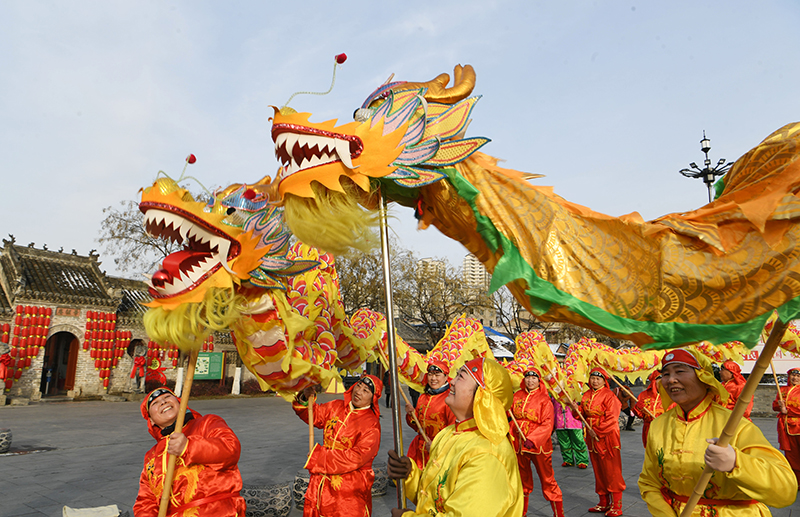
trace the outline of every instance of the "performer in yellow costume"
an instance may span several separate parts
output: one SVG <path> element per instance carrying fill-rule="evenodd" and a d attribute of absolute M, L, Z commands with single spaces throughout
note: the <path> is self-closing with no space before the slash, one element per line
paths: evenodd
<path fill-rule="evenodd" d="M 523 493 L 515 453 L 507 436 L 509 429 L 506 412 L 511 406 L 513 394 L 512 382 L 505 368 L 492 359 L 480 357 L 465 363 L 452 383 L 447 403 L 456 417 L 456 423 L 440 431 L 432 443 L 430 460 L 423 471 L 407 457 L 399 457 L 395 451 L 389 451 L 389 476 L 395 479 L 405 479 L 406 496 L 416 503 L 416 510 L 392 509 L 392 517 L 471 515 L 486 517 L 520 517 L 523 509 Z"/>
<path fill-rule="evenodd" d="M 714 400 L 718 396 L 724 405 L 728 392 L 714 377 L 710 361 L 702 355 L 679 349 L 667 353 L 662 360 L 661 401 L 666 408 L 672 401 L 677 404 L 652 422 L 646 448 L 644 465 L 639 480 L 640 491 L 651 513 L 656 516 L 678 516 L 706 463 L 715 471 L 692 515 L 726 517 L 771 516 L 767 505 L 779 508 L 791 505 L 796 499 L 796 481 L 788 462 L 765 438 L 759 429 L 748 420 L 742 420 L 728 446 L 723 448 L 715 444 L 731 413 Z"/>

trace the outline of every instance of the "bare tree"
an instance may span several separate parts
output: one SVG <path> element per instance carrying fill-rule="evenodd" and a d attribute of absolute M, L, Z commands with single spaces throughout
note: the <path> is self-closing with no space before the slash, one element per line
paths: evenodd
<path fill-rule="evenodd" d="M 144 215 L 138 208 L 138 202 L 127 200 L 120 202 L 120 209 L 110 206 L 102 209 L 106 217 L 101 223 L 99 242 L 107 253 L 114 258 L 114 263 L 119 271 L 143 273 L 152 272 L 155 268 L 167 255 L 181 249 L 180 245 L 171 243 L 167 240 L 153 237 L 146 232 L 144 226 Z"/>
<path fill-rule="evenodd" d="M 476 300 L 464 284 L 460 269 L 452 267 L 446 260 L 435 260 L 427 263 L 417 260 L 410 254 L 399 264 L 400 268 L 397 277 L 395 292 L 396 305 L 399 315 L 409 322 L 421 324 L 434 342 L 438 341 L 444 334 L 447 325 L 456 317 L 468 311 L 470 307 L 476 307 Z M 435 263 L 435 267 L 429 267 L 430 263 Z"/>
<path fill-rule="evenodd" d="M 368 308 L 385 314 L 385 296 L 383 280 L 383 264 L 380 250 L 374 250 L 370 253 L 366 253 L 353 249 L 344 254 L 336 256 L 336 267 L 339 279 L 342 302 L 347 313 L 351 313 L 360 308 Z M 390 265 L 394 282 L 400 270 L 404 269 L 400 264 L 410 259 L 411 252 L 400 247 L 394 239 L 390 243 L 391 254 Z"/>

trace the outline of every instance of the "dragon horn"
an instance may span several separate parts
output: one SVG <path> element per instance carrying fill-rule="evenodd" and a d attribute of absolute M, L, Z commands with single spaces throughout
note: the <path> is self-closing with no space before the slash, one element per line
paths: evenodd
<path fill-rule="evenodd" d="M 467 97 L 474 89 L 476 78 L 475 71 L 471 65 L 456 65 L 454 69 L 454 83 L 452 87 L 446 88 L 451 76 L 444 72 L 432 80 L 424 83 L 416 82 L 406 82 L 392 89 L 395 91 L 404 91 L 408 90 L 426 88 L 427 90 L 424 97 L 427 101 L 448 104 L 453 104 Z"/>

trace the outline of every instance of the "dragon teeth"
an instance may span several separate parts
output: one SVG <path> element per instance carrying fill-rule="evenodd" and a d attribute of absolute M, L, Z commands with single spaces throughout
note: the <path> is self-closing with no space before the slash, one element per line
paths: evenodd
<path fill-rule="evenodd" d="M 351 160 L 350 147 L 349 141 L 345 140 L 340 140 L 338 139 L 335 141 L 336 151 L 340 161 L 349 169 L 354 169 L 353 165 Z"/>
<path fill-rule="evenodd" d="M 351 158 L 349 141 L 322 136 L 283 132 L 275 137 L 275 155 L 283 165 L 287 176 L 302 170 L 338 160 L 350 169 L 354 169 Z M 309 158 L 302 148 L 310 149 L 313 155 Z"/>

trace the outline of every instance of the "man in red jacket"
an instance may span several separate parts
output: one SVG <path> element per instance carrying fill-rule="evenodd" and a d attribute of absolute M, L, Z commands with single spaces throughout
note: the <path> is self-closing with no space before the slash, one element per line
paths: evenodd
<path fill-rule="evenodd" d="M 379 401 L 383 383 L 375 376 L 365 375 L 345 392 L 344 398 L 317 405 L 312 398 L 314 420 L 313 425 L 324 430 L 323 445 L 316 444 L 304 467 L 311 473 L 305 496 L 303 517 L 369 517 L 372 513 L 372 487 L 375 476 L 371 466 L 380 446 Z M 307 423 L 309 398 L 314 391 L 313 385 L 300 393 L 293 404 L 293 410 Z"/>
<path fill-rule="evenodd" d="M 524 494 L 524 508 L 522 516 L 527 514 L 529 495 L 534 487 L 531 465 L 533 463 L 540 481 L 544 498 L 550 502 L 554 517 L 564 517 L 562 492 L 555 479 L 552 464 L 552 442 L 551 438 L 554 424 L 553 407 L 544 384 L 540 382 L 540 374 L 537 368 L 530 367 L 524 375 L 520 390 L 515 393 L 512 404 L 512 413 L 517 424 L 512 427 L 511 435 L 514 442 Z"/>
<path fill-rule="evenodd" d="M 408 457 L 417 463 L 420 469 L 424 468 L 430 456 L 430 451 L 426 442 L 421 433 L 424 433 L 431 442 L 438 433 L 446 427 L 455 423 L 455 417 L 445 401 L 449 393 L 450 386 L 448 377 L 449 367 L 444 361 L 432 360 L 429 364 L 425 378 L 426 387 L 424 393 L 418 397 L 416 408 L 406 403 L 406 420 L 409 426 L 419 433 L 412 441 L 408 450 Z M 414 412 L 423 430 L 418 429 L 412 416 Z"/>
<path fill-rule="evenodd" d="M 184 426 L 181 432 L 174 432 L 181 402 L 170 389 L 162 387 L 152 391 L 141 404 L 141 412 L 148 424 L 148 429 L 157 442 L 145 455 L 143 470 L 140 477 L 140 489 L 133 509 L 135 517 L 154 517 L 158 515 L 165 474 L 164 470 L 168 453 L 177 456 L 174 479 L 167 515 L 173 517 L 245 517 L 246 503 L 239 493 L 242 486 L 242 479 L 237 465 L 241 448 L 238 438 L 221 417 L 212 414 L 202 415 L 190 409 L 186 413 Z"/>
<path fill-rule="evenodd" d="M 617 517 L 622 515 L 621 496 L 626 487 L 621 468 L 619 417 L 622 405 L 619 400 L 606 385 L 608 375 L 602 368 L 596 367 L 591 370 L 589 378 L 589 389 L 583 394 L 580 407 L 574 407 L 573 411 L 582 413 L 592 430 L 587 430 L 586 442 L 594 472 L 596 492 L 601 502 L 587 511 L 594 513 L 604 513 L 608 517 Z"/>

